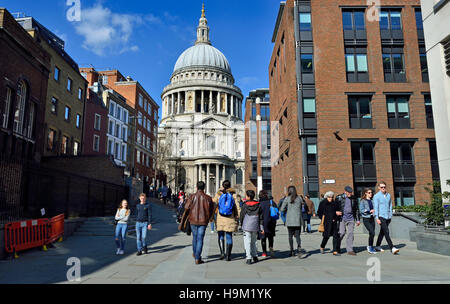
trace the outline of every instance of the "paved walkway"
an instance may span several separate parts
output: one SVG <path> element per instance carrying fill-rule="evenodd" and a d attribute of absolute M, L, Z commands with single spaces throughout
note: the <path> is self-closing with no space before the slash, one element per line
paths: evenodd
<path fill-rule="evenodd" d="M 450 257 L 417 251 L 415 243 L 405 240 L 394 240 L 395 245 L 400 249 L 400 254 L 396 256 L 387 251 L 373 256 L 364 251 L 368 236 L 360 233 L 355 236 L 356 250 L 360 253 L 355 257 L 344 255 L 335 258 L 329 251 L 323 255 L 317 251 L 322 237 L 318 232 L 308 235 L 302 234 L 303 247 L 308 253 L 304 260 L 288 256 L 288 244 L 286 227 L 278 225 L 275 246 L 277 258 L 260 259 L 259 264 L 245 265 L 243 242 L 242 234 L 234 236 L 233 260 L 229 262 L 218 260 L 219 252 L 217 244 L 217 234 L 211 234 L 208 227 L 206 236 L 203 257 L 206 263 L 202 265 L 195 265 L 192 256 L 191 238 L 177 231 L 173 210 L 155 203 L 154 208 L 156 222 L 148 237 L 150 243 L 149 254 L 137 257 L 135 253 L 136 244 L 134 235 L 129 235 L 125 255 L 116 257 L 113 237 L 80 235 L 71 237 L 46 252 L 35 250 L 22 253 L 18 260 L 0 260 L 0 283 L 65 283 L 74 284 L 155 283 L 289 283 L 367 283 L 367 272 L 372 265 L 367 266 L 368 259 L 372 257 L 379 258 L 381 269 L 381 283 L 450 283 Z M 66 274 L 70 267 L 65 264 L 70 257 L 78 257 L 81 262 L 81 281 L 68 283 Z M 313 226 L 313 230 L 317 230 L 317 221 Z M 259 251 L 261 247 L 258 241 Z"/>

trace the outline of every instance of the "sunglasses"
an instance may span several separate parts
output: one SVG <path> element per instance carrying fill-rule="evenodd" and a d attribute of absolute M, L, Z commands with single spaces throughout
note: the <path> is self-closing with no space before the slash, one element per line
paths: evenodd
<path fill-rule="evenodd" d="M 372 194 L 374 192 L 370 191 L 365 193 L 369 194 Z"/>
<path fill-rule="evenodd" d="M 381 189 L 385 189 L 386 187 L 387 186 L 381 187 L 383 186 L 378 187 Z"/>

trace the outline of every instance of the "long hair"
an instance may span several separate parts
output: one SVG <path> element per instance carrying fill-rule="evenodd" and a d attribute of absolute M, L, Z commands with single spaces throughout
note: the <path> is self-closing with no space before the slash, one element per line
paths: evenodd
<path fill-rule="evenodd" d="M 295 186 L 289 186 L 288 191 L 288 195 L 290 198 L 290 203 L 294 203 L 295 199 L 298 197 L 297 192 Z"/>
<path fill-rule="evenodd" d="M 126 202 L 127 204 L 126 208 L 124 208 L 128 211 L 126 211 L 126 215 L 129 215 L 131 210 L 130 211 L 130 207 L 128 201 L 124 199 L 125 200 L 122 200 L 118 208 L 118 210 L 124 209 L 123 208 L 123 203 Z"/>
<path fill-rule="evenodd" d="M 267 201 L 269 200 L 268 193 L 266 190 L 261 190 L 259 193 L 259 201 Z"/>
<path fill-rule="evenodd" d="M 374 191 L 370 188 L 365 188 L 363 192 L 362 191 L 362 195 L 361 199 L 366 199 L 366 194 L 368 191 L 372 191 L 372 192 Z"/>

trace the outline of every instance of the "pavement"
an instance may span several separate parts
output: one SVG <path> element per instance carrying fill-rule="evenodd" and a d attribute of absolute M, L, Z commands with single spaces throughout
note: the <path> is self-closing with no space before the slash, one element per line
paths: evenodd
<path fill-rule="evenodd" d="M 259 283 L 267 284 L 298 283 L 373 283 L 367 277 L 377 278 L 375 283 L 418 283 L 450 283 L 450 257 L 426 252 L 418 251 L 415 243 L 408 240 L 393 239 L 395 246 L 400 249 L 400 255 L 392 255 L 388 250 L 371 256 L 365 251 L 368 236 L 361 232 L 356 234 L 354 244 L 358 255 L 354 257 L 346 254 L 336 258 L 330 251 L 331 239 L 327 245 L 328 249 L 325 254 L 320 254 L 319 249 L 321 234 L 317 232 L 319 220 L 313 220 L 313 234 L 301 234 L 302 246 L 307 252 L 304 258 L 288 257 L 289 247 L 286 227 L 279 223 L 275 240 L 275 248 L 276 258 L 261 258 L 261 244 L 258 241 L 259 262 L 252 265 L 245 265 L 244 243 L 242 234 L 235 235 L 231 262 L 220 260 L 216 233 L 211 233 L 208 226 L 202 255 L 206 264 L 195 265 L 192 255 L 192 238 L 178 231 L 175 219 L 175 209 L 153 202 L 154 218 L 153 230 L 148 233 L 149 254 L 136 257 L 136 239 L 133 233 L 128 234 L 125 255 L 115 255 L 114 228 L 110 218 L 91 219 L 75 234 L 47 251 L 33 250 L 21 253 L 18 259 L 0 260 L 0 284 L 143 284 L 174 284 Z M 74 264 L 67 262 L 70 257 L 77 258 L 81 264 L 80 280 L 69 282 L 67 274 L 73 274 Z M 378 267 L 380 272 L 373 272 Z"/>

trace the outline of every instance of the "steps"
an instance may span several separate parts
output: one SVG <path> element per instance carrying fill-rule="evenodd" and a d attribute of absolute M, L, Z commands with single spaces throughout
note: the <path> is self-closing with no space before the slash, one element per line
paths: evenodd
<path fill-rule="evenodd" d="M 100 217 L 96 218 L 88 218 L 76 231 L 73 235 L 76 236 L 101 236 L 114 237 L 115 228 L 114 223 L 114 217 Z"/>

